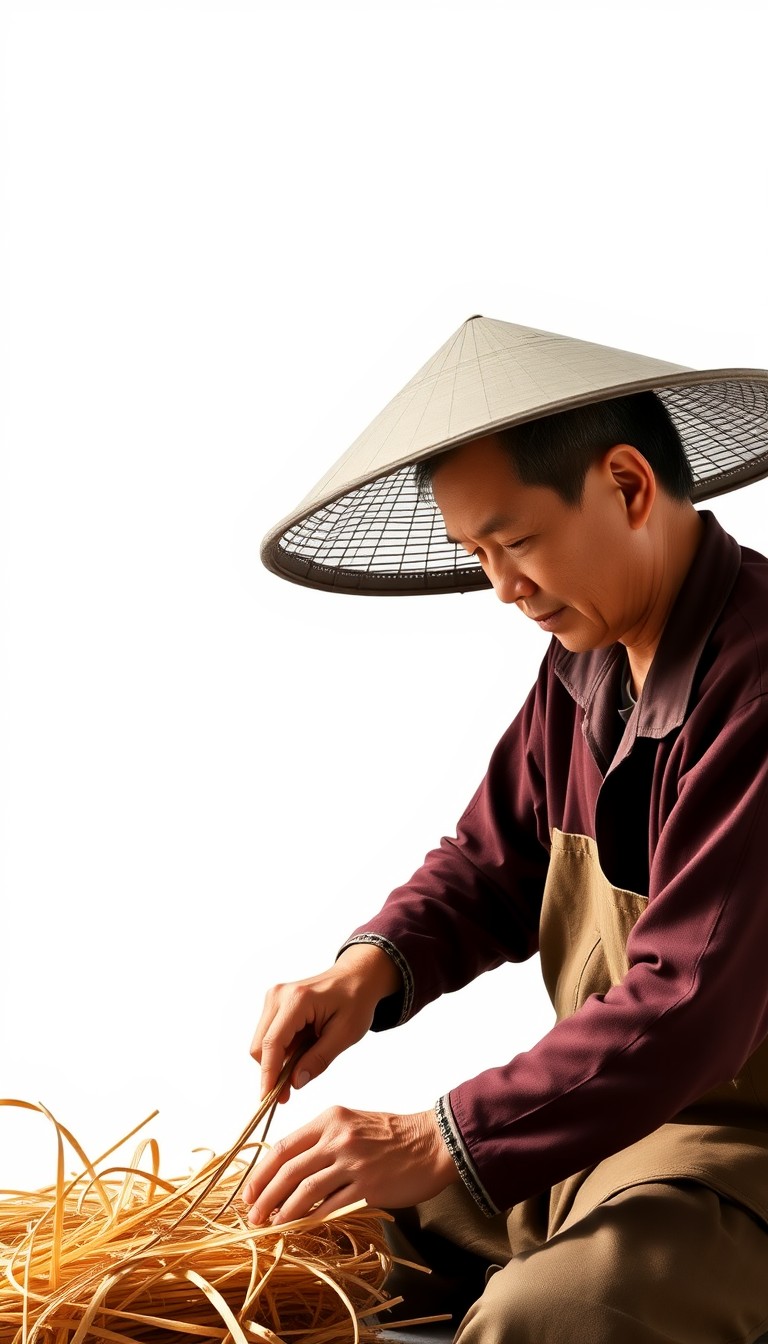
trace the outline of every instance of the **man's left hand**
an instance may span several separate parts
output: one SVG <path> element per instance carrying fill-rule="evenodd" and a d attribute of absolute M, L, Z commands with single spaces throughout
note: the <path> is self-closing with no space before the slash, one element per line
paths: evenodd
<path fill-rule="evenodd" d="M 295 1220 L 312 1213 L 320 1218 L 363 1198 L 372 1207 L 394 1208 L 407 1206 L 430 1198 L 461 1178 L 441 1136 L 434 1111 L 404 1115 L 352 1110 L 337 1106 L 329 1109 L 308 1124 L 276 1143 L 259 1161 L 243 1193 L 251 1225 Z"/>

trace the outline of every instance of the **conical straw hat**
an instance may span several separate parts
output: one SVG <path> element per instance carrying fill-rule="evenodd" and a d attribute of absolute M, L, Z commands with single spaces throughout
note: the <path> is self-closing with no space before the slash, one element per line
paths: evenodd
<path fill-rule="evenodd" d="M 293 512 L 270 531 L 262 543 L 261 558 L 269 570 L 296 583 L 341 592 L 365 594 L 455 592 L 488 586 L 478 562 L 448 540 L 434 503 L 418 498 L 412 474 L 415 462 L 496 430 L 577 406 L 647 390 L 656 391 L 674 420 L 693 470 L 696 501 L 734 489 L 768 474 L 768 370 L 699 370 L 507 322 L 476 316 L 467 320 L 380 413 Z"/>

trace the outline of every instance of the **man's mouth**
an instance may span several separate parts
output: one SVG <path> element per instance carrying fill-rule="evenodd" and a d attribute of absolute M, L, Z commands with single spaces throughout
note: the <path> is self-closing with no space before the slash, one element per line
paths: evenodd
<path fill-rule="evenodd" d="M 531 618 L 538 624 L 543 627 L 547 627 L 548 623 L 558 616 L 564 611 L 564 606 L 539 615 L 531 614 Z"/>

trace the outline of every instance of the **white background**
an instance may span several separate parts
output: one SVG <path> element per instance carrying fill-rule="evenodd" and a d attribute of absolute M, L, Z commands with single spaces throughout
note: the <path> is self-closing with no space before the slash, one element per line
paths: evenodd
<path fill-rule="evenodd" d="M 258 543 L 460 323 L 478 312 L 700 367 L 767 366 L 765 4 L 656 3 L 333 3 L 34 3 L 2 7 L 0 648 L 0 1095 L 45 1101 L 95 1154 L 155 1106 L 166 1171 L 184 1170 L 194 1145 L 227 1146 L 256 1106 L 258 1078 L 247 1050 L 267 986 L 326 966 L 342 940 L 455 822 L 535 673 L 547 639 L 491 596 L 360 599 L 306 591 L 270 576 L 258 562 Z M 280 1113 L 277 1134 L 334 1101 L 386 1109 L 422 1110 L 452 1084 L 532 1043 L 551 1021 L 533 965 L 494 974 L 428 1010 L 400 1032 L 368 1039 Z M 50 1178 L 52 1147 L 41 1120 L 16 1121 L 0 1116 L 0 1186 Z M 741 540 L 766 549 L 766 484 L 717 501 L 715 512 Z"/>

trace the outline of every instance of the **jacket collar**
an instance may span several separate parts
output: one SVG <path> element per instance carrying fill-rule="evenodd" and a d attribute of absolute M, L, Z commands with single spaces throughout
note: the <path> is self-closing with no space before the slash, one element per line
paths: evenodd
<path fill-rule="evenodd" d="M 669 615 L 637 705 L 628 722 L 621 745 L 620 756 L 624 756 L 638 737 L 659 739 L 683 725 L 696 670 L 707 641 L 733 587 L 741 565 L 741 548 L 709 511 L 701 511 L 703 526 L 699 547 Z M 584 654 L 572 653 L 559 646 L 553 657 L 553 671 L 584 711 L 584 729 L 587 739 L 604 737 L 600 727 L 611 714 L 609 738 L 615 736 L 619 681 L 627 665 L 624 646 L 618 644 Z M 614 754 L 599 750 L 599 741 L 589 743 L 603 756 Z"/>

